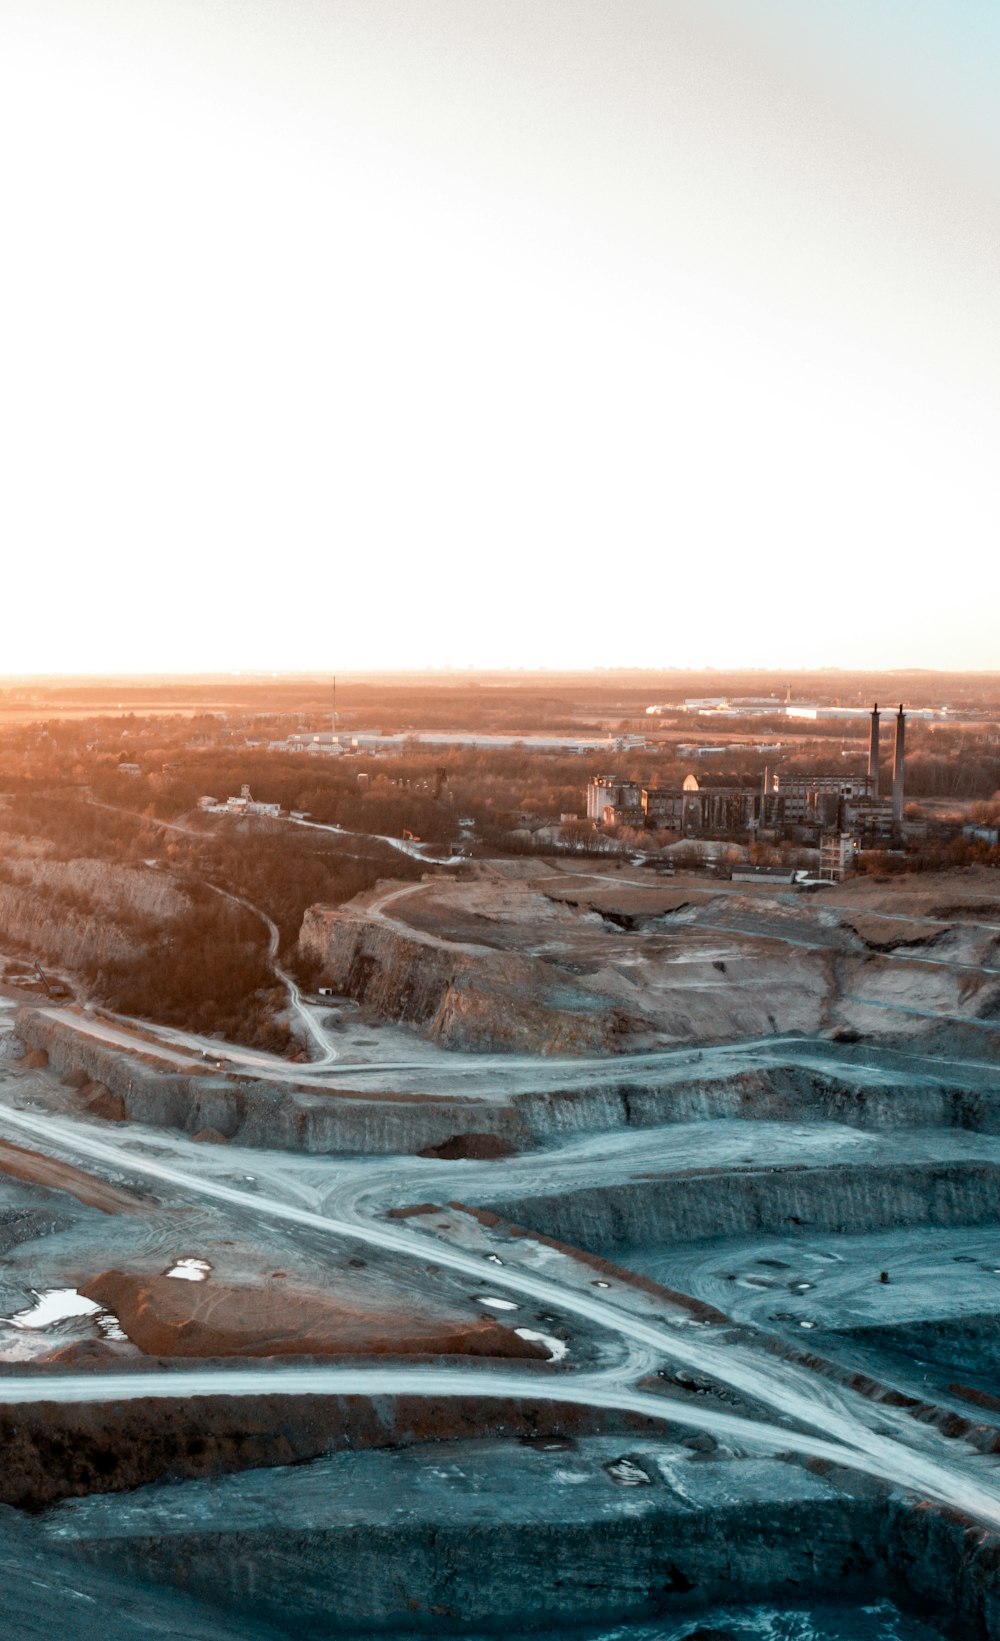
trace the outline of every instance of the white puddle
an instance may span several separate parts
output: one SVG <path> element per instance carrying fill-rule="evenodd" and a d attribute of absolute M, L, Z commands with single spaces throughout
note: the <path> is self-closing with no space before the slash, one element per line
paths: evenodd
<path fill-rule="evenodd" d="M 519 1308 L 518 1304 L 510 1300 L 497 1297 L 487 1296 L 480 1298 L 480 1302 L 484 1305 L 500 1311 L 513 1311 Z"/>
<path fill-rule="evenodd" d="M 550 1353 L 550 1361 L 562 1361 L 568 1354 L 569 1346 L 560 1339 L 526 1328 L 516 1328 L 515 1331 L 518 1336 L 530 1342 L 542 1344 Z"/>
<path fill-rule="evenodd" d="M 185 1257 L 180 1259 L 165 1273 L 169 1277 L 194 1282 L 200 1282 L 206 1280 L 212 1268 L 208 1262 L 197 1258 Z"/>
<path fill-rule="evenodd" d="M 40 1291 L 34 1289 L 35 1305 L 9 1317 L 10 1324 L 22 1332 L 42 1332 L 63 1322 L 87 1318 L 95 1323 L 102 1338 L 127 1342 L 128 1336 L 121 1327 L 118 1316 L 71 1288 Z M 13 1359 L 18 1359 L 15 1351 Z"/>
<path fill-rule="evenodd" d="M 33 1290 L 36 1302 L 34 1306 L 16 1314 L 10 1319 L 13 1325 L 22 1329 L 44 1329 L 56 1323 L 73 1318 L 96 1315 L 102 1308 L 99 1304 L 83 1296 L 74 1288 L 41 1291 Z"/>

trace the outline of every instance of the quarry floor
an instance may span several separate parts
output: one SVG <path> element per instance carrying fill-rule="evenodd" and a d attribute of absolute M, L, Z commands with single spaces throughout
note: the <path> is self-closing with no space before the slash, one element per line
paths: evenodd
<path fill-rule="evenodd" d="M 680 1641 L 700 1629 L 786 1641 L 1000 1634 L 1000 1347 L 1000 1074 L 988 1012 L 966 1032 L 954 1026 L 962 965 L 981 964 L 972 1006 L 991 997 L 994 933 L 977 884 L 956 934 L 939 884 L 884 915 L 917 920 L 945 974 L 946 990 L 930 995 L 921 946 L 876 956 L 936 1012 L 935 1030 L 835 1042 L 831 1025 L 604 1055 L 459 1051 L 348 997 L 309 1003 L 336 1056 L 320 1070 L 86 1011 L 0 999 L 0 1406 L 8 1464 L 0 1490 L 0 1554 L 16 1636 L 67 1635 L 288 1636 L 556 1634 L 566 1622 L 603 1641 Z M 846 918 L 884 919 L 880 890 L 756 911 L 713 887 L 691 938 L 724 987 L 733 949 L 836 950 L 854 962 Z M 278 1112 L 357 1109 L 362 1098 L 376 1108 L 377 1143 L 321 1147 L 272 1142 Z M 546 885 L 546 894 L 600 895 L 617 915 L 664 916 L 678 884 L 608 883 L 601 872 Z M 190 1088 L 255 1107 L 230 1133 L 159 1120 Z M 417 893 L 382 908 L 443 940 Z M 461 942 L 477 903 L 451 926 Z"/>

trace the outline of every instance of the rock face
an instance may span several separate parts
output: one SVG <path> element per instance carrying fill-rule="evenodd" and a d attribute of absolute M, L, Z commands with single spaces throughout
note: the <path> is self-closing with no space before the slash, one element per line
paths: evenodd
<path fill-rule="evenodd" d="M 0 1507 L 0 1584 L 3 1590 L 3 1629 L 12 1641 L 51 1641 L 55 1635 L 73 1641 L 147 1641 L 285 1641 L 271 1625 L 259 1626 L 237 1616 L 220 1615 L 209 1606 L 174 1590 L 158 1591 L 141 1582 L 131 1585 L 114 1571 L 98 1572 L 53 1552 L 36 1523 Z"/>
<path fill-rule="evenodd" d="M 46 961 L 79 970 L 109 962 L 126 962 L 141 954 L 150 927 L 158 928 L 184 912 L 190 903 L 167 875 L 93 859 L 62 860 L 7 859 L 0 885 L 0 938 Z"/>
<path fill-rule="evenodd" d="M 996 1019 L 1000 1007 L 994 933 L 988 925 L 913 921 L 905 906 L 879 918 L 877 938 L 866 940 L 863 907 L 808 899 L 789 892 L 722 892 L 703 883 L 687 892 L 586 871 L 575 876 L 537 866 L 526 875 L 493 862 L 472 879 L 427 878 L 419 884 L 381 885 L 341 908 L 311 907 L 300 930 L 300 948 L 334 990 L 363 1002 L 386 1018 L 414 1022 L 443 1044 L 470 1049 L 581 1053 L 722 1042 L 770 1035 L 844 1033 L 850 1038 L 939 1037 Z"/>
<path fill-rule="evenodd" d="M 368 1308 L 320 1292 L 279 1285 L 228 1286 L 214 1281 L 196 1282 L 110 1270 L 79 1286 L 82 1293 L 116 1315 L 131 1341 L 150 1356 L 196 1358 L 299 1356 L 408 1355 L 511 1357 L 546 1359 L 546 1351 L 493 1321 L 448 1317 L 438 1312 L 407 1314 L 387 1308 L 374 1297 Z"/>
<path fill-rule="evenodd" d="M 436 944 L 411 937 L 393 925 L 371 920 L 363 910 L 319 908 L 308 909 L 300 935 L 300 948 L 309 959 L 322 963 L 324 982 L 339 993 L 363 1003 L 385 1017 L 422 1025 L 431 1037 L 450 1046 L 480 1050 L 564 1053 L 610 1051 L 622 1046 L 624 1037 L 648 1024 L 609 997 L 574 984 L 554 966 L 536 958 L 465 944 Z"/>
<path fill-rule="evenodd" d="M 574 1404 L 483 1396 L 434 1399 L 423 1396 L 302 1396 L 157 1397 L 101 1403 L 41 1402 L 0 1406 L 0 1505 L 36 1512 L 66 1498 L 125 1492 L 160 1480 L 203 1479 L 234 1473 L 260 1472 L 261 1468 L 293 1466 L 336 1452 L 391 1449 L 399 1452 L 417 1444 L 479 1439 L 570 1440 L 614 1428 L 620 1439 L 650 1434 L 649 1422 L 629 1414 L 613 1415 Z"/>
<path fill-rule="evenodd" d="M 44 1523 L 49 1543 L 97 1565 L 182 1586 L 256 1620 L 270 1619 L 307 1641 L 380 1627 L 439 1636 L 503 1616 L 507 1635 L 558 1623 L 609 1625 L 626 1619 L 679 1618 L 715 1602 L 859 1600 L 868 1606 L 876 1593 L 919 1603 L 926 1621 L 946 1610 L 969 1637 L 994 1636 L 997 1616 L 997 1541 L 959 1521 L 846 1475 L 823 1475 L 773 1459 L 695 1460 L 667 1441 L 597 1438 L 554 1453 L 509 1443 L 471 1443 L 383 1453 L 345 1453 L 291 1470 L 149 1489 L 115 1500 L 90 1499 L 62 1505 Z M 629 1477 L 628 1510 L 623 1512 L 622 1475 Z"/>
<path fill-rule="evenodd" d="M 870 1070 L 871 1052 L 827 1043 L 810 1044 L 810 1056 L 828 1061 L 829 1073 L 791 1061 L 745 1072 L 712 1063 L 708 1055 L 669 1077 L 653 1072 L 641 1082 L 634 1072 L 618 1083 L 597 1071 L 592 1087 L 578 1081 L 572 1088 L 515 1094 L 502 1104 L 475 1098 L 371 1095 L 333 1088 L 318 1093 L 249 1079 L 168 1070 L 151 1058 L 148 1063 L 74 1029 L 70 1023 L 26 1005 L 17 1012 L 18 1042 L 31 1044 L 64 1079 L 73 1078 L 84 1102 L 83 1087 L 89 1081 L 95 1102 L 99 1083 L 114 1094 L 114 1104 L 103 1102 L 96 1114 L 178 1129 L 198 1137 L 323 1154 L 337 1151 L 376 1154 L 430 1151 L 462 1140 L 467 1155 L 494 1136 L 513 1152 L 558 1135 L 724 1117 L 836 1121 L 859 1127 L 959 1127 L 992 1133 L 1000 1131 L 1000 1100 L 993 1088 L 934 1083 L 925 1076 L 909 1080 L 896 1068 Z"/>
<path fill-rule="evenodd" d="M 817 1230 L 862 1232 L 883 1227 L 995 1224 L 1000 1168 L 987 1162 L 810 1167 L 778 1166 L 723 1173 L 712 1170 L 604 1185 L 599 1189 L 541 1192 L 529 1198 L 495 1198 L 487 1205 L 502 1218 L 570 1244 L 602 1252 L 696 1240 L 771 1232 L 786 1235 Z"/>
<path fill-rule="evenodd" d="M 103 1084 L 115 1097 L 114 1105 L 101 1103 L 113 1121 L 125 1117 L 154 1126 L 173 1128 L 204 1139 L 325 1154 L 335 1152 L 378 1154 L 412 1152 L 449 1142 L 458 1134 L 470 1140 L 482 1124 L 485 1137 L 499 1129 L 516 1150 L 526 1139 L 525 1123 L 512 1104 L 487 1107 L 473 1098 L 434 1098 L 421 1095 L 372 1095 L 334 1088 L 315 1091 L 250 1078 L 171 1070 L 151 1053 L 147 1061 L 73 1029 L 71 1025 L 31 1007 L 22 1007 L 16 1016 L 22 1040 L 37 1045 L 40 1065 L 47 1063 L 64 1078 L 82 1070 L 87 1082 Z"/>

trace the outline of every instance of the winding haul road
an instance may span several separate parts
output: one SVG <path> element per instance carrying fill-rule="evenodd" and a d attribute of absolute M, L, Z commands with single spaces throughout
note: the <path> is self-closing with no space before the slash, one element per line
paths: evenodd
<path fill-rule="evenodd" d="M 167 1184 L 193 1198 L 209 1199 L 254 1222 L 262 1216 L 329 1236 L 365 1242 L 407 1260 L 433 1264 L 558 1311 L 611 1334 L 624 1348 L 622 1360 L 600 1374 L 548 1369 L 397 1367 L 187 1369 L 164 1374 L 11 1376 L 0 1379 L 0 1401 L 97 1401 L 150 1396 L 317 1394 L 412 1394 L 432 1396 L 513 1396 L 627 1411 L 709 1431 L 755 1448 L 826 1459 L 881 1478 L 1000 1528 L 1000 1480 L 994 1462 L 883 1404 L 874 1405 L 795 1362 L 772 1357 L 722 1328 L 634 1313 L 613 1301 L 510 1263 L 500 1265 L 413 1228 L 366 1219 L 361 1209 L 344 1218 L 318 1212 L 260 1191 L 251 1192 L 133 1148 L 96 1130 L 92 1124 L 0 1106 L 0 1131 L 58 1155 Z M 631 1381 L 658 1359 L 710 1376 L 768 1411 L 764 1417 L 750 1419 L 641 1391 Z"/>

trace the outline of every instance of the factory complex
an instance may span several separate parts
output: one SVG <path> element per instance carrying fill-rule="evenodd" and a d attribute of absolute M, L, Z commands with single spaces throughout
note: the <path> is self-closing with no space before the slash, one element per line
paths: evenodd
<path fill-rule="evenodd" d="M 679 788 L 644 787 L 637 782 L 594 776 L 587 786 L 587 818 L 597 826 L 621 826 L 671 831 L 683 838 L 748 842 L 789 841 L 820 848 L 822 874 L 841 878 L 859 849 L 903 844 L 903 823 L 906 715 L 901 704 L 895 717 L 891 798 L 880 797 L 880 715 L 877 703 L 871 712 L 868 765 L 866 774 L 786 776 L 766 768 L 759 782 L 743 782 L 688 774 Z"/>
<path fill-rule="evenodd" d="M 816 721 L 841 721 L 862 720 L 869 715 L 866 707 L 792 701 L 790 694 L 784 701 L 777 696 L 757 697 L 714 696 L 688 698 L 680 702 L 650 705 L 646 709 L 647 716 L 670 717 L 682 714 L 726 718 L 781 717 L 793 720 Z M 927 721 L 944 720 L 954 716 L 947 706 L 910 709 L 909 716 Z"/>
<path fill-rule="evenodd" d="M 425 749 L 449 750 L 458 748 L 499 751 L 520 750 L 531 752 L 582 754 L 595 751 L 620 752 L 644 747 L 644 737 L 636 734 L 575 736 L 533 734 L 504 734 L 489 732 L 408 732 L 388 733 L 360 730 L 349 734 L 332 730 L 294 733 L 269 743 L 269 750 L 334 756 L 363 753 L 376 756 L 409 753 Z"/>

